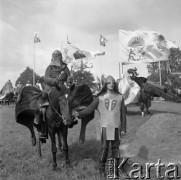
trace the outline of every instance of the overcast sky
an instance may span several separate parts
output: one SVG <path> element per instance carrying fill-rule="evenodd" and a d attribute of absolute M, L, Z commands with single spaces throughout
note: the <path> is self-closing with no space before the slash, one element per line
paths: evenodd
<path fill-rule="evenodd" d="M 120 29 L 133 31 L 137 29 L 156 31 L 164 35 L 167 40 L 175 40 L 181 42 L 181 0 L 0 0 L 0 48 L 0 89 L 9 78 L 14 83 L 22 71 L 28 66 L 33 67 L 33 33 L 38 31 L 42 43 L 37 43 L 35 48 L 36 54 L 36 72 L 40 75 L 44 75 L 45 70 L 51 59 L 51 54 L 53 50 L 61 48 L 61 44 L 66 42 L 67 35 L 71 43 L 85 50 L 96 51 L 100 50 L 99 39 L 101 34 L 105 36 L 108 40 L 107 46 L 104 48 L 106 55 L 101 57 L 101 69 L 100 66 L 100 57 L 93 60 L 94 67 L 91 71 L 96 75 L 103 73 L 107 75 L 111 74 L 117 79 L 119 75 L 118 61 L 119 57 L 118 46 L 118 30 Z M 147 70 L 144 65 L 136 65 L 138 68 L 138 73 L 142 76 L 147 76 Z M 128 67 L 129 66 L 124 66 L 124 72 Z"/>

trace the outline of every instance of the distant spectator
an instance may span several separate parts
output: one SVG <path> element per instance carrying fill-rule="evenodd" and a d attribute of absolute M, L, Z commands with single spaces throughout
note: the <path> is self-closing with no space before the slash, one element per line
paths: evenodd
<path fill-rule="evenodd" d="M 17 85 L 17 89 L 20 89 L 22 86 L 21 82 L 19 81 Z"/>
<path fill-rule="evenodd" d="M 42 87 L 40 82 L 39 81 L 38 79 L 37 82 L 35 86 L 41 90 L 42 90 Z"/>
<path fill-rule="evenodd" d="M 25 85 L 27 86 L 31 86 L 30 82 L 28 81 L 29 82 Z"/>

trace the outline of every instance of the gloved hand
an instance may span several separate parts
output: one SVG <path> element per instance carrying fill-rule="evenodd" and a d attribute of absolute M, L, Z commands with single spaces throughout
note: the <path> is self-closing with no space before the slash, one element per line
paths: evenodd
<path fill-rule="evenodd" d="M 73 116 L 78 117 L 79 115 L 79 113 L 77 111 L 73 110 L 72 113 Z"/>
<path fill-rule="evenodd" d="M 122 136 L 124 136 L 126 132 L 125 131 L 121 131 L 120 134 Z"/>
<path fill-rule="evenodd" d="M 58 77 L 58 81 L 62 81 L 60 80 L 64 79 L 65 75 L 65 72 L 63 70 L 60 75 Z"/>
<path fill-rule="evenodd" d="M 51 85 L 58 86 L 59 80 L 58 82 L 58 77 L 54 79 L 52 83 L 53 84 Z"/>
<path fill-rule="evenodd" d="M 72 112 L 72 116 L 76 119 L 75 120 L 79 121 L 77 120 L 81 120 L 81 118 L 79 118 L 79 113 L 77 111 L 73 110 Z"/>

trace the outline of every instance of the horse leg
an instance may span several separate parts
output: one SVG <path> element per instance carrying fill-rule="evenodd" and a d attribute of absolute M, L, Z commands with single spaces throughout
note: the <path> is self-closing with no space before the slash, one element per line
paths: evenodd
<path fill-rule="evenodd" d="M 59 131 L 57 132 L 58 140 L 58 146 L 61 153 L 63 151 L 62 146 L 62 138 L 61 140 L 62 136 L 61 131 Z"/>
<path fill-rule="evenodd" d="M 85 137 L 86 127 L 88 123 L 90 120 L 86 121 L 88 120 L 83 118 L 81 122 L 81 129 L 79 139 L 80 144 L 83 144 L 85 141 Z"/>
<path fill-rule="evenodd" d="M 149 110 L 148 109 L 150 106 L 151 108 L 151 99 L 148 99 L 147 103 L 146 104 L 146 110 L 148 114 L 151 114 Z"/>
<path fill-rule="evenodd" d="M 144 115 L 144 104 L 142 103 L 140 103 L 140 107 L 142 118 Z"/>
<path fill-rule="evenodd" d="M 55 170 L 57 166 L 56 157 L 57 150 L 56 143 L 55 134 L 55 130 L 56 129 L 52 128 L 49 127 L 48 129 L 51 140 L 52 150 L 53 162 L 52 166 L 53 170 Z"/>
<path fill-rule="evenodd" d="M 68 151 L 68 145 L 67 141 L 68 129 L 66 126 L 62 126 L 62 130 L 60 131 L 62 131 L 63 143 L 63 153 L 65 160 L 65 162 L 68 166 L 70 163 Z"/>
<path fill-rule="evenodd" d="M 32 123 L 27 123 L 26 125 L 29 129 L 31 134 L 32 146 L 35 146 L 36 144 L 36 138 L 34 130 L 33 125 Z"/>

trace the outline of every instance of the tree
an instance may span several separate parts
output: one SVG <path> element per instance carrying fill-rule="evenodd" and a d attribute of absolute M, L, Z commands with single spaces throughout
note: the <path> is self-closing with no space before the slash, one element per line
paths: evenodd
<path fill-rule="evenodd" d="M 168 61 L 161 61 L 160 63 L 161 73 L 162 83 L 165 83 L 171 80 L 176 79 L 172 77 L 170 80 L 171 74 L 172 73 L 178 71 L 180 71 L 181 73 L 181 50 L 178 49 L 180 48 L 171 48 L 170 50 L 170 54 L 168 58 Z M 151 64 L 147 65 L 148 71 L 149 74 L 148 79 L 155 82 L 159 82 L 159 62 L 155 62 L 153 63 L 149 63 Z"/>
<path fill-rule="evenodd" d="M 16 85 L 20 82 L 24 87 L 26 85 L 29 80 L 30 84 L 33 84 L 33 69 L 32 69 L 29 67 L 27 67 L 20 75 L 16 81 L 15 85 Z M 35 82 L 37 82 L 37 80 L 40 80 L 40 76 L 39 75 L 35 73 Z"/>
<path fill-rule="evenodd" d="M 169 62 L 169 67 L 168 67 L 170 72 L 174 72 L 179 71 L 181 72 L 181 50 L 178 49 L 180 48 L 172 48 L 170 49 Z"/>

